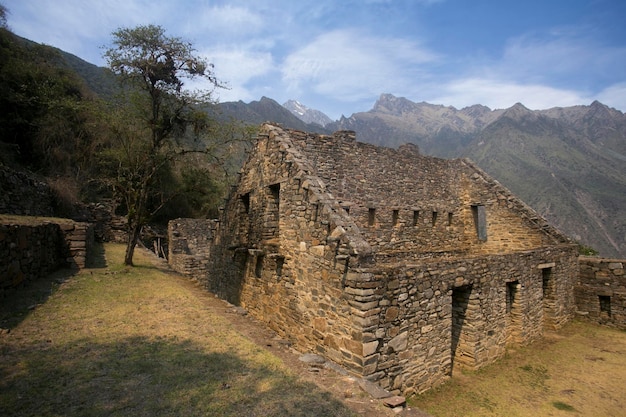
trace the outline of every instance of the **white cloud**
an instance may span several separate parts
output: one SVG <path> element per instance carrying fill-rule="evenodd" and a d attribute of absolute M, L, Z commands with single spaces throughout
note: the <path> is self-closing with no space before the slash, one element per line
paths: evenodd
<path fill-rule="evenodd" d="M 596 99 L 602 103 L 620 110 L 623 112 L 626 112 L 626 82 L 622 83 L 615 84 L 606 88 L 598 94 L 597 93 Z"/>
<path fill-rule="evenodd" d="M 429 102 L 450 105 L 460 108 L 478 104 L 482 104 L 494 109 L 507 108 L 519 102 L 531 109 L 544 109 L 554 107 L 569 106 L 584 103 L 588 100 L 577 91 L 553 88 L 549 86 L 537 84 L 524 84 L 490 79 L 469 78 L 455 80 L 441 86 L 440 94 L 427 98 Z"/>
<path fill-rule="evenodd" d="M 199 51 L 199 54 L 208 58 L 209 62 L 213 63 L 216 77 L 221 81 L 227 85 L 228 89 L 218 89 L 215 93 L 218 97 L 220 101 L 233 101 L 242 100 L 246 101 L 259 99 L 256 95 L 258 87 L 250 87 L 251 81 L 262 78 L 275 71 L 275 67 L 272 56 L 269 52 L 257 51 L 251 49 L 239 48 L 219 48 L 221 49 Z M 202 82 L 194 86 L 202 87 Z"/>
<path fill-rule="evenodd" d="M 414 42 L 398 38 L 378 38 L 357 30 L 337 30 L 321 35 L 304 47 L 292 53 L 286 58 L 282 69 L 283 79 L 290 91 L 296 93 L 308 90 L 344 101 L 355 101 L 374 96 L 386 91 L 396 91 L 403 85 L 410 83 L 412 78 L 419 70 L 419 65 L 429 63 L 437 59 L 434 54 Z"/>
<path fill-rule="evenodd" d="M 228 5 L 220 7 L 214 7 L 204 8 L 191 15 L 188 15 L 189 23 L 186 30 L 191 33 L 196 32 L 213 34 L 213 36 L 233 38 L 234 37 L 243 37 L 256 33 L 264 27 L 265 23 L 264 19 L 259 15 L 247 8 Z"/>
<path fill-rule="evenodd" d="M 511 40 L 507 45 L 500 63 L 496 64 L 496 71 L 505 72 L 511 76 L 515 76 L 523 79 L 548 80 L 554 82 L 561 78 L 565 78 L 567 82 L 571 77 L 576 77 L 580 80 L 589 80 L 612 76 L 616 69 L 626 64 L 626 48 L 606 45 L 592 39 L 585 34 L 584 29 L 566 28 L 557 29 L 546 35 L 533 34 L 521 36 Z"/>

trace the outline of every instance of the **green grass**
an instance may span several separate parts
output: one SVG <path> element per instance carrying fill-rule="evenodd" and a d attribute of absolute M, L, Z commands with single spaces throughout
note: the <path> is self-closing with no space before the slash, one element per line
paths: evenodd
<path fill-rule="evenodd" d="M 106 245 L 106 267 L 82 271 L 54 288 L 36 308 L 18 314 L 19 320 L 13 320 L 4 312 L 4 322 L 10 324 L 11 330 L 0 335 L 0 415 L 7 416 L 348 416 L 353 414 L 345 405 L 312 383 L 301 380 L 277 358 L 239 334 L 225 318 L 212 312 L 207 300 L 210 296 L 183 278 L 164 273 L 153 260 L 140 252 L 136 256 L 137 268 L 122 267 L 123 246 Z"/>
<path fill-rule="evenodd" d="M 410 399 L 411 404 L 428 412 L 435 417 L 459 416 L 472 417 L 498 416 L 517 417 L 556 416 L 576 415 L 604 417 L 623 416 L 626 408 L 626 387 L 623 382 L 626 378 L 626 332 L 579 321 L 574 321 L 558 332 L 546 334 L 545 338 L 528 346 L 509 349 L 503 360 L 475 371 L 467 371 L 455 376 L 445 384 L 423 394 Z"/>

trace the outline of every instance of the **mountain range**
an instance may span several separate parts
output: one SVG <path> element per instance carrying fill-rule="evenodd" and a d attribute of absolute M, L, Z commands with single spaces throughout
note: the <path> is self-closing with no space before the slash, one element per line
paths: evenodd
<path fill-rule="evenodd" d="M 419 146 L 420 153 L 445 158 L 469 158 L 541 214 L 553 225 L 586 246 L 592 247 L 603 256 L 626 258 L 626 126 L 626 115 L 597 101 L 587 105 L 533 111 L 518 103 L 510 108 L 493 110 L 485 106 L 475 105 L 458 110 L 454 107 L 416 102 L 389 94 L 382 94 L 371 109 L 332 121 L 323 113 L 291 100 L 282 105 L 267 97 L 251 102 L 227 102 L 217 105 L 219 117 L 238 119 L 254 125 L 269 121 L 280 123 L 285 127 L 320 133 L 331 133 L 337 130 L 354 130 L 358 140 L 381 146 L 396 147 L 406 142 Z M 88 63 L 73 55 L 61 51 L 66 65 L 76 71 L 97 94 L 105 96 L 115 89 L 111 73 Z"/>
<path fill-rule="evenodd" d="M 388 94 L 382 94 L 371 110 L 354 114 L 323 125 L 306 116 L 308 107 L 292 101 L 283 106 L 265 96 L 261 101 L 238 105 L 254 112 L 253 123 L 271 120 L 292 128 L 330 134 L 337 130 L 354 130 L 358 140 L 381 146 L 396 147 L 405 143 L 417 144 L 421 153 L 444 158 L 469 158 L 526 202 L 556 227 L 582 244 L 591 247 L 604 256 L 626 258 L 626 131 L 626 115 L 597 101 L 587 105 L 533 111 L 518 103 L 510 108 L 493 110 L 485 106 L 475 105 L 458 110 L 454 107 L 415 102 Z M 231 116 L 245 120 L 251 116 L 240 112 Z M 233 104 L 223 103 L 224 109 L 233 110 Z M 288 115 L 284 113 L 285 107 L 292 112 Z M 297 123 L 292 121 L 291 116 L 298 118 Z"/>

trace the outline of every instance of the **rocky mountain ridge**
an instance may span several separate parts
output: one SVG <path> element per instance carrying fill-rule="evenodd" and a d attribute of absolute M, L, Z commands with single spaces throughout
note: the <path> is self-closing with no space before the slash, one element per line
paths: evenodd
<path fill-rule="evenodd" d="M 322 112 L 318 110 L 312 109 L 295 100 L 289 100 L 281 105 L 289 110 L 297 117 L 306 123 L 311 124 L 317 124 L 324 127 L 328 124 L 334 122 L 327 115 Z"/>

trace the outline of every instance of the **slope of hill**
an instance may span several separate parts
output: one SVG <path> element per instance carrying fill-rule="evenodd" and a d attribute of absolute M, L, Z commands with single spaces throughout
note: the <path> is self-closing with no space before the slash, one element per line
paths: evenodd
<path fill-rule="evenodd" d="M 458 110 L 454 108 L 414 102 L 383 93 L 371 111 L 355 114 L 326 126 L 331 130 L 349 129 L 356 131 L 358 140 L 384 146 L 394 147 L 407 142 L 418 145 L 422 153 L 446 158 L 468 157 L 544 216 L 554 225 L 583 244 L 591 246 L 605 256 L 626 257 L 626 135 L 626 115 L 595 101 L 592 105 L 532 111 L 519 104 L 505 110 L 491 110 L 484 106 L 477 105 Z"/>
<path fill-rule="evenodd" d="M 242 101 L 234 102 L 226 102 L 218 104 L 215 115 L 221 119 L 231 119 L 241 120 L 251 124 L 260 124 L 269 121 L 279 123 L 285 127 L 306 131 L 321 133 L 328 132 L 321 125 L 315 124 L 308 124 L 297 117 L 290 111 L 274 100 L 263 96 L 260 101 L 253 101 L 247 104 Z"/>
<path fill-rule="evenodd" d="M 577 240 L 590 245 L 604 255 L 625 257 L 626 253 L 626 173 L 623 167 L 624 162 L 606 147 L 600 146 L 569 123 L 561 119 L 552 118 L 540 112 L 532 112 L 519 104 L 506 111 L 495 121 L 478 134 L 465 150 L 464 155 L 473 160 L 483 169 L 513 191 L 554 225 Z"/>

